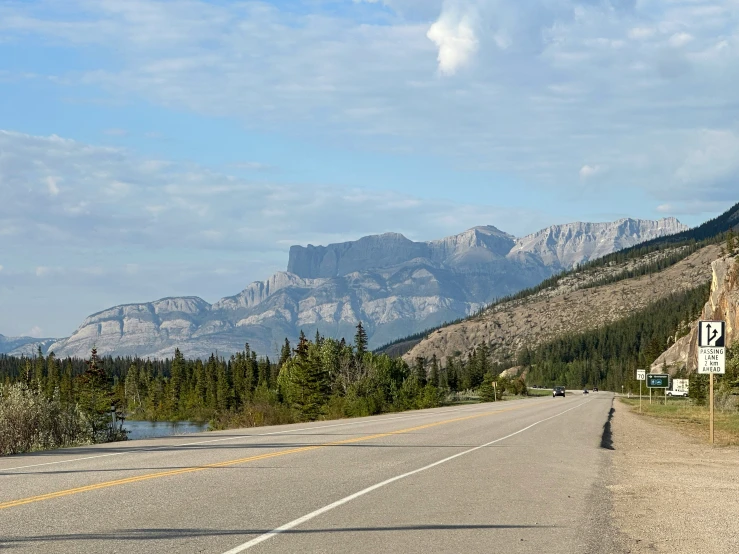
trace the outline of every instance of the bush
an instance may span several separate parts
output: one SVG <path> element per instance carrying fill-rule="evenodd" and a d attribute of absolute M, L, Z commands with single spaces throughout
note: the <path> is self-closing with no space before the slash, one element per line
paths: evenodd
<path fill-rule="evenodd" d="M 76 406 L 63 406 L 58 398 L 49 399 L 38 391 L 29 388 L 24 384 L 19 383 L 8 386 L 0 386 L 0 455 L 13 454 L 87 444 L 93 442 L 89 427 Z"/>

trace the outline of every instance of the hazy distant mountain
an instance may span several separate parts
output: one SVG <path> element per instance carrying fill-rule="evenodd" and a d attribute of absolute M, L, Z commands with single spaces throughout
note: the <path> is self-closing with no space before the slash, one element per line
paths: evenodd
<path fill-rule="evenodd" d="M 457 235 L 429 242 L 414 242 L 397 233 L 369 236 L 353 241 L 325 246 L 291 247 L 287 272 L 278 272 L 265 281 L 252 283 L 240 293 L 211 304 L 197 297 L 168 298 L 153 302 L 113 307 L 88 317 L 73 335 L 50 346 L 58 356 L 87 356 L 94 343 L 102 354 L 162 357 L 171 355 L 177 346 L 189 357 L 204 357 L 215 351 L 228 356 L 248 342 L 260 354 L 275 354 L 286 337 L 294 341 L 301 329 L 311 336 L 318 330 L 326 336 L 353 338 L 355 324 L 361 320 L 368 332 L 371 348 L 395 339 L 467 315 L 497 298 L 529 287 L 562 270 L 647 240 L 688 229 L 673 217 L 656 221 L 625 219 L 610 223 L 575 223 L 553 226 L 519 239 L 490 226 L 475 227 Z"/>
<path fill-rule="evenodd" d="M 0 334 L 0 354 L 5 354 L 17 356 L 26 355 L 34 355 L 38 350 L 38 346 L 41 346 L 43 352 L 45 352 L 51 344 L 59 339 L 47 338 L 21 337 L 6 337 Z"/>

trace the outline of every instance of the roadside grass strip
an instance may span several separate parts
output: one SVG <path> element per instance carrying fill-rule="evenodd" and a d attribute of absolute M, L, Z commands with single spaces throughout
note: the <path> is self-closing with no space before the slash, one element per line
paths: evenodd
<path fill-rule="evenodd" d="M 705 440 L 709 432 L 709 407 L 694 405 L 691 400 L 677 399 L 669 399 L 666 405 L 659 403 L 649 404 L 648 399 L 642 399 L 642 415 L 656 419 L 681 429 L 684 433 L 699 439 Z M 716 409 L 714 415 L 715 443 L 719 445 L 734 446 L 739 445 L 739 411 L 724 411 Z M 629 407 L 634 414 L 639 415 L 639 399 L 632 399 L 620 398 L 621 402 Z"/>

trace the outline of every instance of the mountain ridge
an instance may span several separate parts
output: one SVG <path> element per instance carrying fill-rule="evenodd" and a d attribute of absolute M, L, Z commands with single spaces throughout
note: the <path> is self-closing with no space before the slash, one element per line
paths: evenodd
<path fill-rule="evenodd" d="M 363 321 L 373 347 L 404 335 L 475 313 L 494 299 L 533 285 L 575 263 L 659 236 L 687 229 L 677 219 L 667 218 L 657 221 L 626 218 L 610 223 L 573 223 L 550 227 L 518 239 L 492 226 L 477 226 L 450 237 L 417 243 L 398 233 L 386 233 L 326 246 L 291 246 L 287 272 L 277 272 L 265 280 L 251 283 L 238 293 L 210 304 L 197 296 L 167 297 L 151 302 L 115 306 L 89 315 L 71 337 L 58 340 L 50 347 L 58 355 L 86 356 L 94 343 L 101 354 L 152 356 L 158 358 L 171 356 L 176 346 L 187 356 L 205 357 L 216 350 L 228 354 L 242 348 L 245 342 L 262 354 L 275 354 L 287 336 L 293 341 L 302 328 L 308 335 L 317 331 L 328 336 L 352 338 L 357 321 Z M 544 232 L 549 238 L 544 241 L 531 240 Z"/>

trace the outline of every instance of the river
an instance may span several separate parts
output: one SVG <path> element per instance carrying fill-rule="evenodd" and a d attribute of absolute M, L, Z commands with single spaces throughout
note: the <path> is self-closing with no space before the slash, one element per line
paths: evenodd
<path fill-rule="evenodd" d="M 133 440 L 184 434 L 207 431 L 209 427 L 208 423 L 198 423 L 187 421 L 172 422 L 166 421 L 126 420 L 123 425 L 123 428 L 129 431 L 128 436 L 128 440 Z"/>

